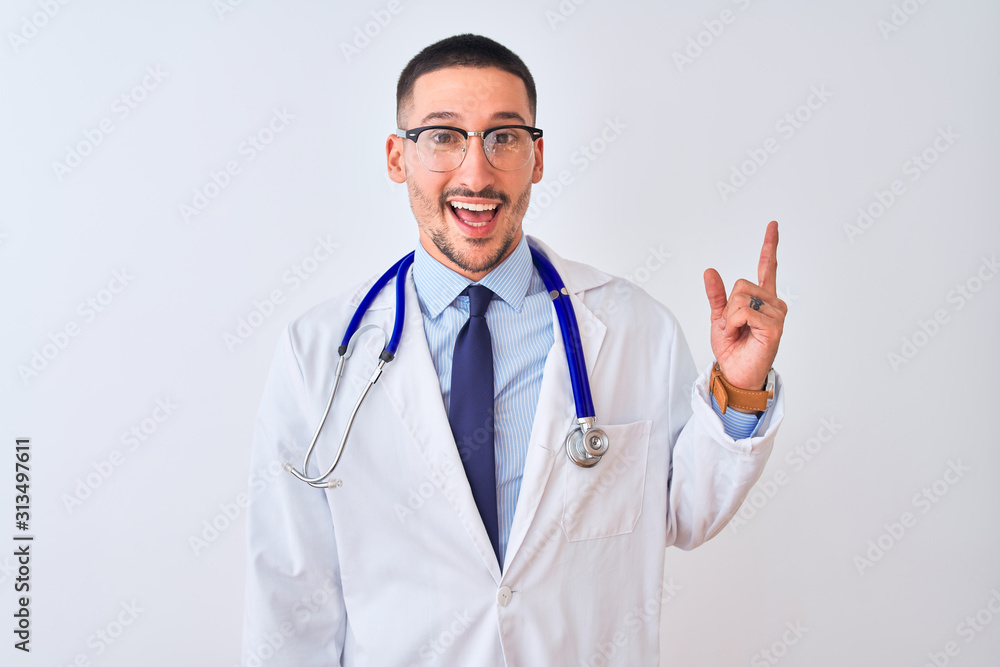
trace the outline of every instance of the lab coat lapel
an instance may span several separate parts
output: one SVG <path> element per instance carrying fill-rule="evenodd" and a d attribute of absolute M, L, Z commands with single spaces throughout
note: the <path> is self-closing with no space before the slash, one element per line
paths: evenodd
<path fill-rule="evenodd" d="M 441 489 L 495 580 L 499 582 L 500 570 L 488 535 L 484 527 L 469 485 L 444 406 L 440 385 L 426 339 L 421 311 L 411 272 L 407 275 L 405 319 L 397 355 L 388 365 L 379 380 L 393 408 L 407 431 L 431 474 L 427 479 L 441 480 Z M 372 309 L 382 304 L 387 310 L 385 326 L 390 330 L 393 311 L 390 304 L 395 283 L 391 283 L 381 292 Z M 382 350 L 382 339 L 372 336 L 367 340 L 366 349 L 374 364 Z M 446 470 L 458 470 L 459 474 L 441 474 Z"/>
<path fill-rule="evenodd" d="M 559 324 L 553 307 L 554 344 L 547 357 L 537 406 L 528 447 L 521 485 L 505 558 L 505 570 L 512 563 L 517 551 L 523 543 L 544 492 L 551 481 L 556 457 L 563 455 L 566 436 L 577 420 L 566 354 Z M 606 333 L 606 326 L 580 299 L 586 290 L 605 284 L 610 277 L 589 267 L 563 260 L 544 244 L 530 236 L 529 243 L 543 252 L 553 264 L 569 291 L 577 320 L 589 378 L 592 374 Z M 599 413 L 600 406 L 594 406 Z"/>

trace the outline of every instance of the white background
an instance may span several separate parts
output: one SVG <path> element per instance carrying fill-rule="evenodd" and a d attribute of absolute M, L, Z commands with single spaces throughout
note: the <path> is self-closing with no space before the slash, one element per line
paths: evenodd
<path fill-rule="evenodd" d="M 981 611 L 979 631 L 966 625 L 1000 588 L 996 427 L 1000 281 L 991 267 L 1000 248 L 996 192 L 1000 5 L 983 0 L 896 3 L 887 0 L 810 4 L 778 0 L 620 3 L 514 2 L 485 10 L 464 2 L 400 1 L 395 15 L 381 2 L 244 1 L 236 7 L 205 1 L 138 3 L 91 0 L 43 8 L 41 0 L 12 0 L 0 12 L 2 347 L 0 369 L 0 542 L 13 545 L 13 441 L 31 437 L 32 654 L 13 650 L 13 546 L 0 546 L 0 663 L 67 666 L 81 655 L 95 665 L 236 665 L 239 659 L 244 571 L 244 516 L 224 517 L 247 487 L 250 440 L 259 397 L 279 332 L 296 314 L 381 270 L 413 246 L 417 235 L 404 188 L 385 176 L 384 139 L 394 128 L 395 78 L 417 50 L 443 37 L 472 30 L 493 37 L 517 52 L 533 71 L 539 94 L 537 125 L 545 130 L 546 173 L 524 227 L 564 255 L 634 279 L 679 316 L 699 367 L 711 361 L 702 271 L 714 265 L 726 281 L 753 278 L 766 221 L 780 222 L 778 288 L 790 308 L 777 365 L 787 384 L 787 415 L 767 470 L 737 523 L 691 554 L 670 549 L 666 574 L 681 590 L 663 606 L 664 665 L 792 665 L 924 665 L 932 655 L 960 666 L 995 665 L 1000 653 L 1000 617 Z M 251 162 L 239 145 L 266 127 L 277 108 L 295 116 Z M 718 189 L 770 137 L 779 148 L 725 199 Z M 282 276 L 311 256 L 320 237 L 339 246 L 298 288 Z M 244 341 L 225 342 L 274 289 L 284 296 Z M 95 640 L 132 603 L 143 611 L 110 645 Z M 206 188 L 231 159 L 241 167 L 225 188 Z M 181 215 L 197 190 L 213 196 L 197 215 Z M 882 210 L 876 198 L 898 179 L 904 189 Z M 158 400 L 177 405 L 162 424 L 151 420 Z M 131 450 L 121 434 L 146 426 L 145 440 Z M 609 144 L 598 140 L 609 120 L 625 126 Z M 851 235 L 861 206 L 880 215 Z M 796 111 L 802 120 L 792 135 L 775 124 Z M 906 162 L 926 152 L 929 168 L 907 173 Z M 789 623 L 808 629 L 791 645 L 782 641 Z M 552 185 L 564 169 L 572 181 L 556 194 Z M 89 141 L 104 118 L 114 131 Z M 830 96 L 803 108 L 815 87 Z M 75 169 L 58 168 L 82 145 Z M 937 481 L 935 502 L 918 500 Z M 105 301 L 90 318 L 86 299 Z"/>

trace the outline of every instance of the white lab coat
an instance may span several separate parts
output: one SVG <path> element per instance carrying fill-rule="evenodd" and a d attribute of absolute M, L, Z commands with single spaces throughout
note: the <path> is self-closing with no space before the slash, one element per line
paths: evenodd
<path fill-rule="evenodd" d="M 563 441 L 575 418 L 567 361 L 553 309 L 555 342 L 546 364 L 503 570 L 498 567 L 457 453 L 426 339 L 412 275 L 407 278 L 405 323 L 399 350 L 363 403 L 335 476 L 343 480 L 342 488 L 318 491 L 284 473 L 271 482 L 254 476 L 247 518 L 248 570 L 243 665 L 444 665 L 481 666 L 596 665 L 658 665 L 660 605 L 665 546 L 692 549 L 722 530 L 762 471 L 783 413 L 781 383 L 756 437 L 735 441 L 726 435 L 708 400 L 706 372 L 699 377 L 675 317 L 638 287 L 590 267 L 562 259 L 536 239 L 528 239 L 552 260 L 573 297 L 599 423 L 610 435 L 611 451 L 594 469 L 579 468 L 567 459 Z M 321 303 L 292 323 L 280 341 L 263 396 L 254 437 L 252 474 L 288 460 L 299 466 L 332 387 L 340 338 L 371 280 L 353 293 Z M 347 363 L 340 393 L 318 443 L 310 474 L 330 464 L 349 414 L 382 349 L 382 337 L 368 333 Z M 364 320 L 392 330 L 394 282 L 374 302 Z"/>

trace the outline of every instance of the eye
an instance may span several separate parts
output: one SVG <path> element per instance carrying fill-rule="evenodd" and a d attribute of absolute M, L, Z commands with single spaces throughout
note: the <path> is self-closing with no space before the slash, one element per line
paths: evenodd
<path fill-rule="evenodd" d="M 454 131 L 439 129 L 428 131 L 429 141 L 435 146 L 444 147 L 450 146 L 460 142 L 460 139 Z"/>

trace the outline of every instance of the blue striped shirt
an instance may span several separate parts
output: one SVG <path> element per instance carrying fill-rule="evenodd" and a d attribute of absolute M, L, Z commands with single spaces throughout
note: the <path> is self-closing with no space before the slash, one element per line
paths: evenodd
<path fill-rule="evenodd" d="M 524 234 L 512 253 L 478 283 L 490 289 L 495 295 L 485 315 L 491 336 L 494 361 L 494 439 L 500 546 L 501 559 L 504 555 L 518 496 L 535 409 L 540 391 L 545 360 L 554 342 L 551 302 L 543 283 L 534 270 L 526 238 Z M 446 411 L 450 409 L 452 357 L 458 333 L 469 317 L 469 298 L 459 294 L 473 282 L 439 263 L 418 244 L 413 265 L 413 275 L 423 317 L 426 338 L 439 379 Z"/>
<path fill-rule="evenodd" d="M 494 361 L 494 440 L 501 561 L 505 553 L 517 500 L 546 359 L 554 343 L 551 300 L 533 265 L 526 237 L 522 235 L 520 242 L 509 256 L 478 283 L 490 289 L 496 295 L 485 314 L 491 335 Z M 458 333 L 469 317 L 469 299 L 459 294 L 473 282 L 439 263 L 418 243 L 415 253 L 413 275 L 423 317 L 424 328 L 431 356 L 438 375 L 446 412 L 450 409 L 452 357 Z M 758 418 L 729 409 L 721 418 L 728 434 L 735 438 L 747 437 L 757 428 Z"/>

